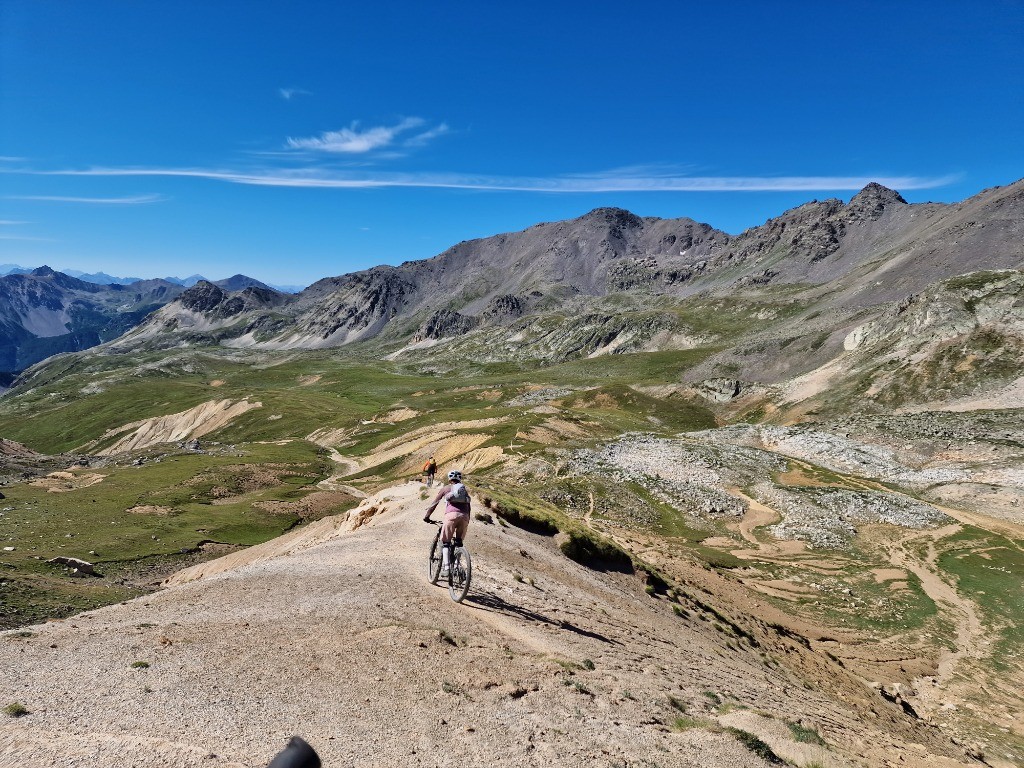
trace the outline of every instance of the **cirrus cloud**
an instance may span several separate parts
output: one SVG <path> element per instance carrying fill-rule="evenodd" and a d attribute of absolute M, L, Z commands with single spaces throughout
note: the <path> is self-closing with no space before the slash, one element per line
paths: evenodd
<path fill-rule="evenodd" d="M 15 200 L 67 203 L 128 205 L 146 204 L 165 201 L 167 198 L 159 194 L 145 194 L 141 195 L 122 197 L 88 197 L 68 196 L 34 195 L 8 196 L 4 199 Z"/>
<path fill-rule="evenodd" d="M 362 128 L 359 121 L 352 122 L 349 127 L 322 133 L 318 136 L 306 138 L 288 138 L 286 143 L 289 148 L 322 152 L 349 154 L 362 154 L 387 147 L 393 144 L 398 136 L 423 126 L 427 123 L 423 118 L 409 117 L 394 125 Z M 447 125 L 442 124 L 435 128 L 429 129 L 406 140 L 405 146 L 418 146 L 448 131 Z"/>
<path fill-rule="evenodd" d="M 637 168 L 594 173 L 545 177 L 522 177 L 441 173 L 428 173 L 333 171 L 317 168 L 269 169 L 248 170 L 205 168 L 93 168 L 84 170 L 17 171 L 36 175 L 122 177 L 140 176 L 200 178 L 246 185 L 344 189 L 398 187 L 553 193 L 660 192 L 735 192 L 858 191 L 873 181 L 898 190 L 930 189 L 944 186 L 958 181 L 959 175 L 931 176 L 859 175 L 837 176 L 695 176 L 660 173 L 650 167 L 644 174 Z"/>

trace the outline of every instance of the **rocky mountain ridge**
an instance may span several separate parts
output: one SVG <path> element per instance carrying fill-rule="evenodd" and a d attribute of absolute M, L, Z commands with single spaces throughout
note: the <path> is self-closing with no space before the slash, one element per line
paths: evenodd
<path fill-rule="evenodd" d="M 433 258 L 322 279 L 296 295 L 282 294 L 246 278 L 199 283 L 166 301 L 150 302 L 116 328 L 129 331 L 119 339 L 97 338 L 118 352 L 196 344 L 270 350 L 323 349 L 372 340 L 386 356 L 411 360 L 431 358 L 433 347 L 458 337 L 461 356 L 482 362 L 526 359 L 550 362 L 583 356 L 643 351 L 706 349 L 710 354 L 685 375 L 688 380 L 723 379 L 773 383 L 808 374 L 851 352 L 844 344 L 852 332 L 883 321 L 890 309 L 952 277 L 977 271 L 1024 268 L 1024 181 L 984 191 L 960 204 L 907 203 L 898 192 L 871 183 L 846 203 L 836 199 L 812 201 L 735 236 L 691 220 L 641 217 L 619 208 L 598 208 L 576 219 L 539 224 L 522 231 L 459 243 Z M 78 346 L 43 345 L 48 353 L 89 346 L 77 341 Z"/>
<path fill-rule="evenodd" d="M 689 219 L 641 218 L 625 210 L 602 207 L 574 220 L 536 225 L 526 230 L 457 244 L 432 259 L 380 267 L 319 281 L 288 301 L 275 305 L 275 323 L 242 309 L 233 316 L 222 308 L 202 325 L 233 345 L 273 348 L 324 348 L 368 339 L 433 338 L 462 333 L 479 326 L 500 325 L 520 316 L 570 308 L 575 300 L 619 294 L 650 294 L 680 299 L 704 292 L 764 291 L 779 286 L 826 287 L 843 280 L 837 304 L 858 308 L 901 299 L 940 279 L 978 269 L 1016 268 L 1024 262 L 1024 250 L 1019 235 L 1024 202 L 1024 181 L 988 191 L 959 204 L 908 204 L 897 192 L 872 183 L 846 203 L 836 199 L 809 202 L 735 237 Z M 183 305 L 173 303 L 133 335 L 152 342 L 169 330 L 195 327 L 174 318 Z"/>
<path fill-rule="evenodd" d="M 484 362 L 527 360 L 554 362 L 575 357 L 643 351 L 708 350 L 683 377 L 691 383 L 719 379 L 775 385 L 801 375 L 836 382 L 829 364 L 867 376 L 875 347 L 852 348 L 848 340 L 873 328 L 903 328 L 911 340 L 923 331 L 920 325 L 904 326 L 897 308 L 938 291 L 968 314 L 984 308 L 955 283 L 935 288 L 958 275 L 1024 268 L 1024 182 L 985 191 L 959 204 L 908 204 L 899 193 L 872 183 L 846 203 L 836 199 L 808 202 L 735 237 L 690 219 L 642 218 L 622 209 L 600 208 L 576 219 L 535 225 L 523 231 L 460 243 L 431 259 L 322 279 L 294 297 L 257 290 L 230 292 L 201 281 L 111 345 L 117 351 L 194 344 L 271 350 L 328 348 L 372 340 L 389 357 L 432 364 L 436 345 L 459 339 L 460 358 Z M 1004 346 L 982 345 L 979 360 L 993 354 L 1004 362 L 978 366 L 978 372 L 1003 371 L 1017 342 Z M 942 326 L 949 339 L 960 336 L 957 328 Z M 966 321 L 965 327 L 987 326 L 984 319 Z M 918 394 L 924 398 L 934 388 L 928 384 Z"/>
<path fill-rule="evenodd" d="M 9 381 L 15 374 L 54 354 L 84 350 L 115 339 L 141 322 L 151 313 L 178 297 L 185 289 L 182 285 L 162 279 L 136 281 L 129 284 L 101 284 L 62 273 L 47 266 L 41 266 L 27 273 L 13 272 L 0 277 L 0 384 Z M 251 290 L 262 296 L 282 295 L 259 281 L 242 274 L 211 284 L 216 290 L 243 292 Z M 245 308 L 244 300 L 239 299 L 228 305 L 236 312 Z"/>

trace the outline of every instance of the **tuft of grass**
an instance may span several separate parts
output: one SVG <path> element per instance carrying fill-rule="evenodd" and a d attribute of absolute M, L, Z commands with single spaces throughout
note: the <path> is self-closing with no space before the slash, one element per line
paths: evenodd
<path fill-rule="evenodd" d="M 798 723 L 790 722 L 786 722 L 795 742 L 812 744 L 820 746 L 826 746 L 826 743 L 817 731 L 812 728 L 808 728 Z"/>
<path fill-rule="evenodd" d="M 494 524 L 493 516 L 489 513 L 482 512 L 474 513 L 474 519 L 475 519 L 485 524 Z"/>
<path fill-rule="evenodd" d="M 150 664 L 147 661 L 140 660 L 130 663 L 132 668 L 142 669 L 149 668 Z"/>
<path fill-rule="evenodd" d="M 446 643 L 455 647 L 458 647 L 458 642 L 456 638 L 444 629 L 438 630 L 439 641 Z"/>
<path fill-rule="evenodd" d="M 758 737 L 750 732 L 728 726 L 725 731 L 733 736 L 746 748 L 769 763 L 781 765 L 786 764 L 771 748 L 771 747 Z"/>
<path fill-rule="evenodd" d="M 583 669 L 590 670 L 594 670 L 596 667 L 594 662 L 590 658 L 586 658 L 581 661 L 580 665 Z"/>
<path fill-rule="evenodd" d="M 684 715 L 676 717 L 673 721 L 671 726 L 674 731 L 684 731 L 696 728 L 705 728 L 712 724 L 709 721 Z"/>
<path fill-rule="evenodd" d="M 710 690 L 706 690 L 701 693 L 710 701 L 716 706 L 720 707 L 723 703 L 723 699 L 715 692 Z"/>
<path fill-rule="evenodd" d="M 30 714 L 30 711 L 22 704 L 18 702 L 14 702 L 4 707 L 4 713 L 10 717 L 15 718 L 22 717 Z"/>
<path fill-rule="evenodd" d="M 444 692 L 451 695 L 461 695 L 463 692 L 462 686 L 446 680 L 442 682 L 441 688 Z"/>

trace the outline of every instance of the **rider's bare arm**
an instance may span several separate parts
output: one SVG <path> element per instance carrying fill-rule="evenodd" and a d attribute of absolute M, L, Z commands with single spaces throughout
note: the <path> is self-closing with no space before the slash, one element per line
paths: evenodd
<path fill-rule="evenodd" d="M 426 511 L 424 518 L 425 521 L 429 521 L 431 515 L 437 506 L 444 497 L 446 493 L 450 491 L 450 486 L 446 485 L 439 490 L 435 498 Z"/>

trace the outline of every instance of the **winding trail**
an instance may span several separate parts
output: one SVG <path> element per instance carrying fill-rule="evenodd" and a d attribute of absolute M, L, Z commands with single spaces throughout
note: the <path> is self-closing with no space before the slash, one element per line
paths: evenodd
<path fill-rule="evenodd" d="M 938 554 L 935 543 L 962 530 L 959 523 L 938 528 L 912 532 L 896 541 L 887 550 L 892 564 L 917 576 L 927 596 L 950 616 L 955 626 L 954 649 L 940 647 L 936 675 L 916 680 L 918 694 L 916 700 L 922 707 L 924 713 L 932 714 L 949 699 L 949 686 L 958 668 L 965 660 L 981 658 L 986 655 L 989 642 L 977 609 L 973 602 L 962 597 L 955 588 L 940 577 L 937 562 Z M 923 539 L 927 539 L 927 556 L 922 560 L 913 554 L 910 545 Z"/>

